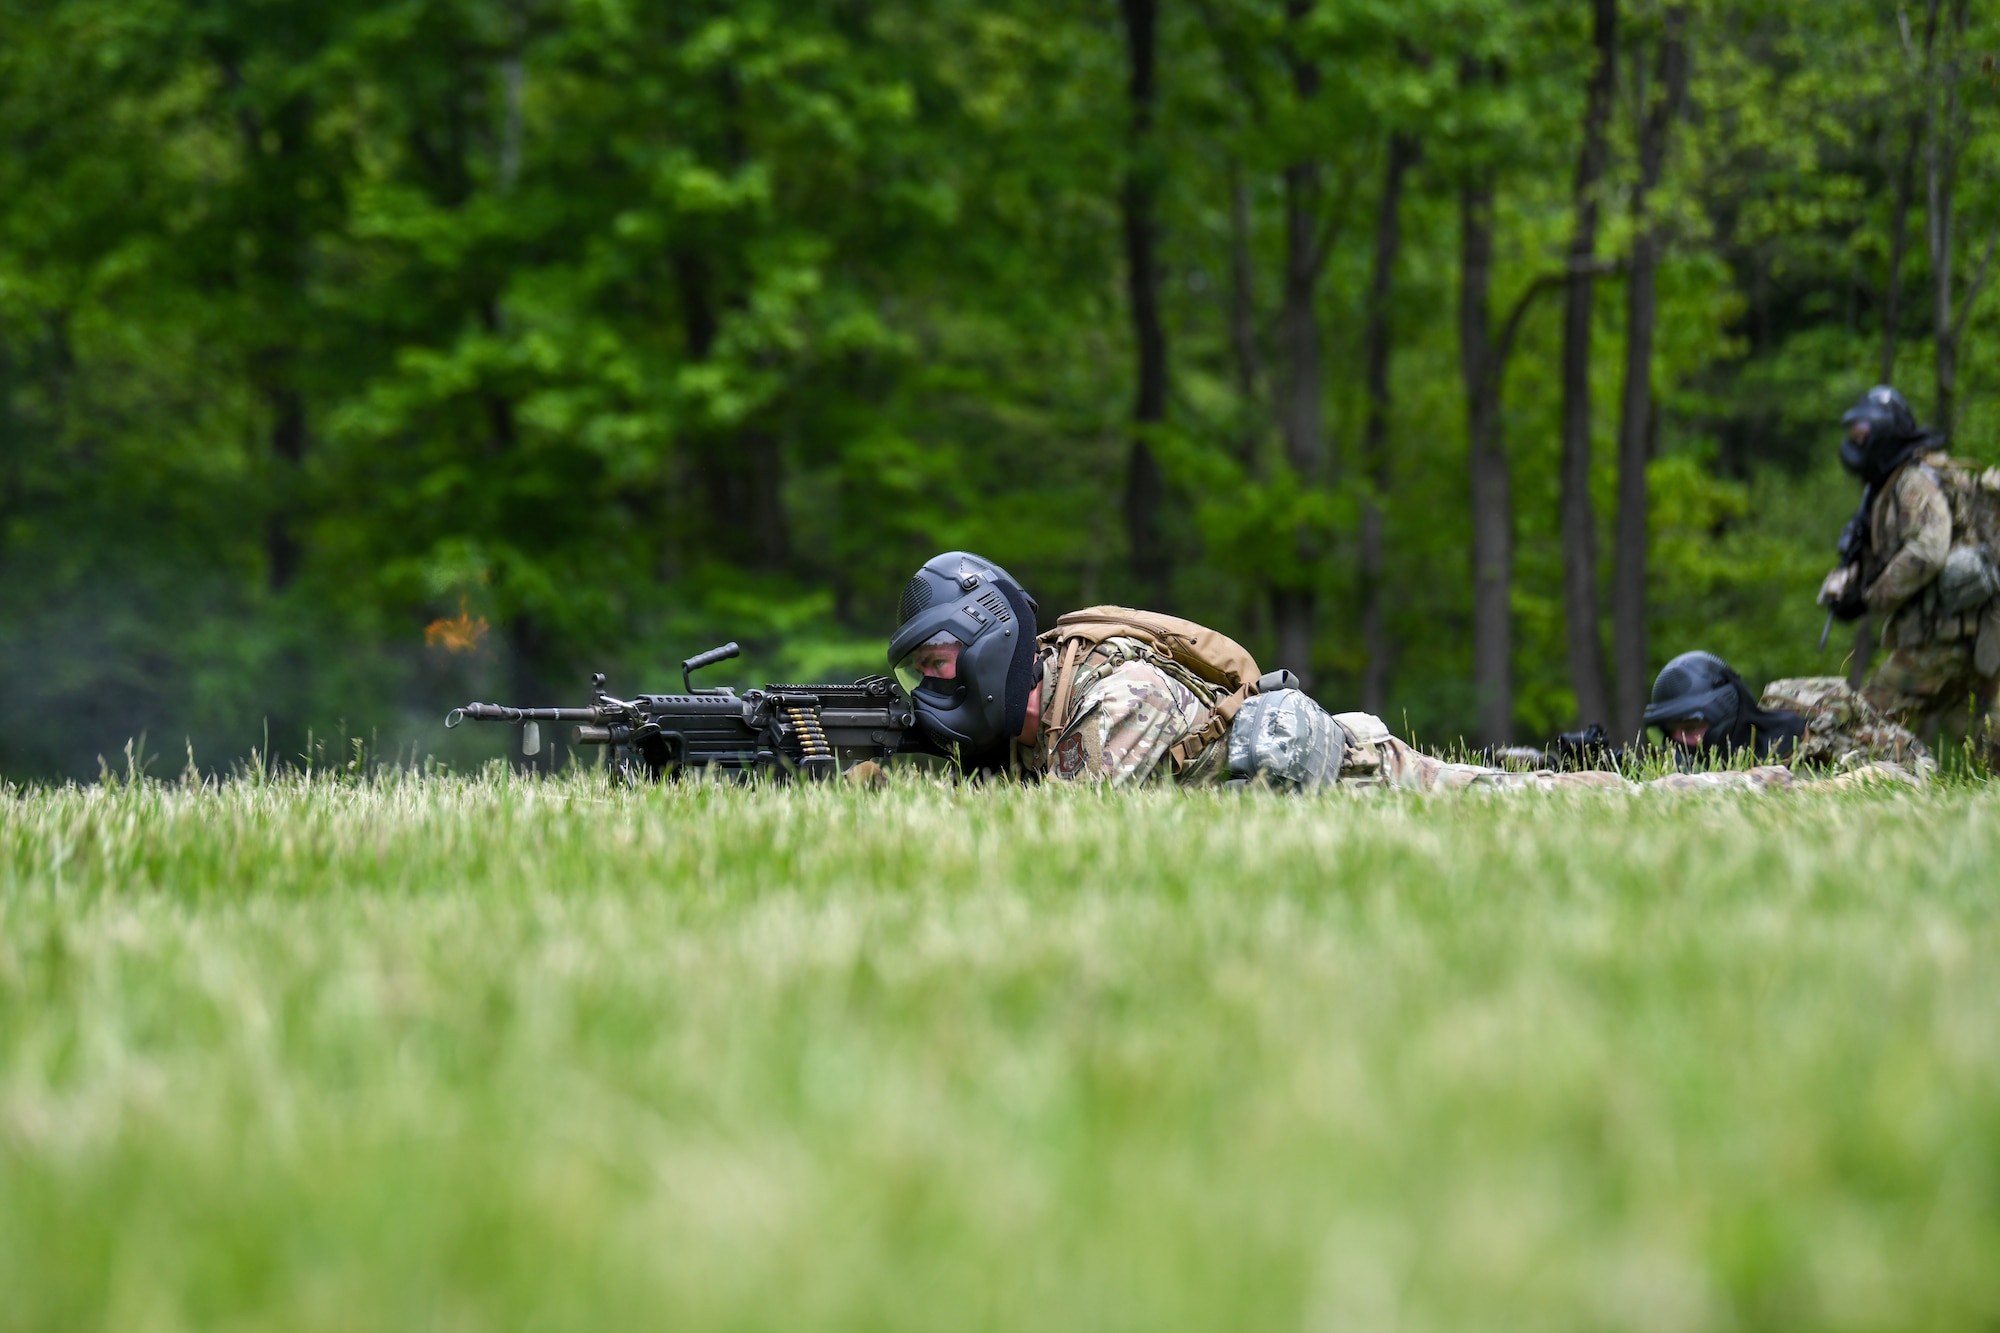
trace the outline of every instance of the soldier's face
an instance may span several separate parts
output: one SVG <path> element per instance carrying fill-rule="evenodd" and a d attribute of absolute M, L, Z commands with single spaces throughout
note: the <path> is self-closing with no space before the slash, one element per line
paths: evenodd
<path fill-rule="evenodd" d="M 1710 725 L 1701 719 L 1684 719 L 1672 723 L 1668 732 L 1671 739 L 1678 743 L 1689 746 L 1699 746 Z"/>
<path fill-rule="evenodd" d="M 1849 439 L 1857 444 L 1863 443 L 1869 434 L 1871 429 L 1870 422 L 1858 420 L 1849 425 L 1847 433 Z"/>
<path fill-rule="evenodd" d="M 955 641 L 941 643 L 927 644 L 920 647 L 912 654 L 911 665 L 919 675 L 946 680 L 956 679 L 957 673 L 957 664 L 962 645 Z"/>
<path fill-rule="evenodd" d="M 905 690 L 913 694 L 929 681 L 955 681 L 962 644 L 946 636 L 940 636 L 938 640 L 918 646 L 904 657 L 895 667 L 895 674 Z"/>

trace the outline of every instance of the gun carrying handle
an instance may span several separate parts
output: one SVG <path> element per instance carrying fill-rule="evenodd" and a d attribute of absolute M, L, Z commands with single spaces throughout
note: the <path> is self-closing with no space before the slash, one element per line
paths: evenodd
<path fill-rule="evenodd" d="M 684 692 L 692 694 L 691 674 L 693 670 L 700 669 L 718 662 L 737 657 L 740 653 L 740 646 L 734 641 L 696 655 L 683 661 Z"/>

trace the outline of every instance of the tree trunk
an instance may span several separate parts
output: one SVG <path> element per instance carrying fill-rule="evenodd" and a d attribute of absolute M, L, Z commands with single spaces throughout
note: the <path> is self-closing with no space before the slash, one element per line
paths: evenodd
<path fill-rule="evenodd" d="M 1384 540 L 1384 506 L 1390 485 L 1389 425 L 1391 408 L 1390 369 L 1392 334 L 1390 314 L 1394 269 L 1400 244 L 1400 205 L 1406 179 L 1418 158 L 1418 143 L 1409 136 L 1396 131 L 1390 135 L 1382 193 L 1379 205 L 1364 340 L 1368 405 L 1362 452 L 1367 485 L 1360 518 L 1359 549 L 1362 642 L 1365 656 L 1361 685 L 1362 710 L 1379 715 L 1384 710 L 1390 653 L 1383 604 Z"/>
<path fill-rule="evenodd" d="M 1281 356 L 1285 366 L 1281 422 L 1287 460 L 1302 485 L 1311 486 L 1320 480 L 1322 431 L 1322 375 L 1316 293 L 1320 259 L 1316 230 L 1320 190 L 1319 170 L 1314 162 L 1300 159 L 1284 169 L 1287 253 L 1280 327 Z M 1274 589 L 1273 610 L 1280 666 L 1294 671 L 1309 690 L 1313 683 L 1312 658 L 1316 603 L 1309 570 L 1317 554 L 1308 532 L 1294 533 L 1297 557 L 1304 569 L 1291 587 Z M 1294 89 L 1301 102 L 1315 97 L 1320 81 L 1316 65 L 1294 54 L 1291 59 Z M 1287 18 L 1296 27 L 1310 10 L 1307 0 L 1290 0 Z"/>
<path fill-rule="evenodd" d="M 1479 712 L 1479 739 L 1483 745 L 1505 745 L 1512 739 L 1513 709 L 1511 595 L 1514 541 L 1510 467 L 1500 435 L 1499 405 L 1501 368 L 1491 332 L 1490 295 L 1493 255 L 1493 187 L 1490 175 L 1475 174 L 1461 187 L 1461 233 L 1460 318 L 1461 365 L 1466 401 L 1472 520 L 1473 607 L 1473 672 Z M 1469 63 L 1461 68 L 1461 83 L 1479 76 Z"/>
<path fill-rule="evenodd" d="M 1152 136 L 1156 98 L 1155 75 L 1156 0 L 1121 0 L 1129 63 L 1129 157 L 1122 202 L 1130 306 L 1137 360 L 1137 379 L 1125 507 L 1132 574 L 1145 602 L 1163 609 L 1168 605 L 1171 558 L 1160 529 L 1164 482 L 1149 440 L 1165 417 L 1168 397 L 1167 343 L 1160 311 L 1155 204 L 1157 171 Z"/>
<path fill-rule="evenodd" d="M 1282 428 L 1287 461 L 1306 485 L 1316 481 L 1321 458 L 1322 411 L 1321 370 L 1319 360 L 1320 335 L 1309 249 L 1312 239 L 1312 206 L 1307 200 L 1317 192 L 1312 168 L 1299 165 L 1286 171 L 1288 258 L 1280 331 L 1285 374 Z"/>
<path fill-rule="evenodd" d="M 1616 52 L 1616 0 L 1594 0 L 1594 68 L 1588 83 L 1583 138 L 1574 187 L 1575 226 L 1569 251 L 1562 365 L 1563 415 L 1560 479 L 1560 502 L 1569 665 L 1580 723 L 1602 722 L 1608 712 L 1597 583 L 1595 516 L 1590 490 L 1591 452 L 1590 369 L 1594 257 L 1599 205 L 1598 195 L 1606 156 L 1606 137 L 1614 87 Z"/>
<path fill-rule="evenodd" d="M 1262 396 L 1265 379 L 1257 329 L 1255 271 L 1252 256 L 1249 200 L 1240 163 L 1233 158 L 1229 161 L 1231 298 L 1230 305 L 1230 336 L 1238 402 L 1239 437 L 1237 443 L 1239 458 L 1247 477 L 1267 481 L 1270 470 L 1264 447 L 1269 416 Z M 1250 633 L 1261 636 L 1265 607 L 1261 596 L 1252 603 Z"/>
<path fill-rule="evenodd" d="M 1939 0 L 1931 0 L 1927 10 L 1926 53 L 1926 109 L 1931 125 L 1927 157 L 1928 229 L 1935 289 L 1934 320 L 1936 387 L 1935 428 L 1949 435 L 1955 427 L 1957 371 L 1964 329 L 1985 284 L 2000 235 L 2000 223 L 1989 232 L 1983 253 L 1953 314 L 1953 214 L 1956 177 L 1962 148 L 1971 131 L 1962 111 L 1958 83 L 1969 12 L 1968 0 L 1955 0 L 1951 8 L 1951 49 L 1939 74 L 1932 56 Z M 1942 82 L 1941 111 L 1938 97 L 1928 85 Z"/>
<path fill-rule="evenodd" d="M 1254 268 L 1251 256 L 1248 194 L 1242 178 L 1240 163 L 1230 161 L 1231 210 L 1231 308 L 1230 333 L 1238 393 L 1245 422 L 1240 449 L 1245 469 L 1254 477 L 1262 473 L 1257 422 L 1259 414 L 1251 408 L 1259 400 L 1262 371 L 1256 332 Z"/>
<path fill-rule="evenodd" d="M 709 553 L 742 566 L 763 570 L 782 569 L 789 561 L 788 521 L 783 502 L 783 460 L 780 440 L 772 429 L 751 422 L 732 435 L 713 436 L 696 441 L 695 471 L 705 510 L 711 521 Z M 719 312 L 709 265 L 697 251 L 685 250 L 674 255 L 686 353 L 693 362 L 709 359 L 719 332 Z"/>
<path fill-rule="evenodd" d="M 783 497 L 784 462 L 781 436 L 772 428 L 751 425 L 733 442 L 746 466 L 742 470 L 746 485 L 746 506 L 751 518 L 753 541 L 750 565 L 770 572 L 784 569 L 790 561 L 789 524 Z"/>
<path fill-rule="evenodd" d="M 1915 162 L 1922 139 L 1922 117 L 1915 114 L 1910 121 L 1906 146 L 1901 162 L 1893 208 L 1888 272 L 1883 304 L 1882 345 L 1879 384 L 1893 384 L 1896 359 L 1904 261 L 1907 247 L 1907 222 L 1914 189 Z"/>
<path fill-rule="evenodd" d="M 302 547 L 295 525 L 295 511 L 300 484 L 299 477 L 306 449 L 307 429 L 303 395 L 287 382 L 267 389 L 266 398 L 273 415 L 270 440 L 273 468 L 272 505 L 267 517 L 266 534 L 268 586 L 272 592 L 282 592 L 295 580 L 302 562 Z"/>
<path fill-rule="evenodd" d="M 1316 169 L 1308 164 L 1296 164 L 1286 170 L 1287 256 L 1285 288 L 1280 323 L 1281 354 L 1285 367 L 1282 427 L 1286 459 L 1302 485 L 1311 486 L 1318 478 L 1321 457 L 1322 399 L 1319 327 L 1315 303 L 1314 222 L 1318 185 Z M 1281 666 L 1293 670 L 1310 689 L 1312 682 L 1311 651 L 1314 629 L 1315 597 L 1309 583 L 1295 579 L 1296 586 L 1278 591 L 1272 604 Z M 1301 563 L 1311 563 L 1314 553 L 1309 535 L 1299 531 L 1293 535 Z"/>
<path fill-rule="evenodd" d="M 1942 80 L 1947 86 L 1941 111 L 1935 56 L 1940 0 L 1927 0 L 1924 63 L 1925 72 L 1927 239 L 1932 274 L 1935 377 L 1933 427 L 1948 434 L 1951 430 L 1955 396 L 1957 348 L 1952 333 L 1952 218 L 1954 182 L 1951 124 L 1956 107 L 1956 93 L 1948 74 Z"/>
<path fill-rule="evenodd" d="M 488 426 L 487 453 L 493 459 L 504 458 L 515 450 L 518 440 L 513 404 L 505 394 L 489 389 L 480 394 Z M 496 296 L 487 298 L 480 306 L 480 318 L 487 333 L 497 339 L 505 334 L 505 315 L 500 299 Z"/>
<path fill-rule="evenodd" d="M 298 205 L 305 149 L 311 130 L 312 108 L 303 97 L 291 97 L 264 120 L 246 104 L 238 108 L 237 123 L 251 177 L 252 226 L 259 240 L 244 283 L 261 300 L 275 302 L 276 311 L 287 313 L 303 305 L 309 243 L 306 216 Z M 267 587 L 281 593 L 295 581 L 304 557 L 295 511 L 300 497 L 300 472 L 308 442 L 306 404 L 296 379 L 299 355 L 295 325 L 287 318 L 259 319 L 268 337 L 252 354 L 252 376 L 271 415 L 269 438 L 271 480 L 264 523 Z M 240 96 L 244 95 L 244 80 L 234 57 L 220 58 L 223 81 Z"/>
<path fill-rule="evenodd" d="M 1646 471 L 1650 458 L 1655 416 L 1651 377 L 1657 306 L 1656 274 L 1659 246 L 1658 231 L 1648 211 L 1650 197 L 1662 178 L 1671 129 L 1679 114 L 1687 82 L 1686 5 L 1668 9 L 1659 54 L 1656 93 L 1641 123 L 1638 148 L 1639 170 L 1632 200 L 1635 227 L 1628 290 L 1626 355 L 1620 426 L 1618 499 L 1612 591 L 1613 646 L 1617 688 L 1615 732 L 1621 740 L 1640 736 L 1652 677 L 1646 637 L 1646 569 L 1649 533 L 1649 502 Z"/>

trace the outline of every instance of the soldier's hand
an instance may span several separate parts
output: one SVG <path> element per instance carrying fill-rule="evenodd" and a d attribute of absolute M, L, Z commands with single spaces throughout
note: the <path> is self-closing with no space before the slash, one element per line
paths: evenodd
<path fill-rule="evenodd" d="M 863 760 L 846 769 L 841 777 L 848 783 L 858 787 L 877 789 L 887 786 L 889 781 L 887 772 L 881 765 L 873 760 Z"/>
<path fill-rule="evenodd" d="M 1859 567 L 1854 565 L 1845 565 L 1829 574 L 1823 583 L 1818 600 L 1820 605 L 1828 607 L 1835 617 L 1843 621 L 1852 621 L 1863 615 L 1867 610 Z"/>

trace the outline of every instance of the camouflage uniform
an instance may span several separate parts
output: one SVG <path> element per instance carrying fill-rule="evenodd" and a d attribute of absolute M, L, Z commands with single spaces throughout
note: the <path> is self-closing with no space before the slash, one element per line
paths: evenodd
<path fill-rule="evenodd" d="M 1172 777 L 1168 750 L 1197 726 L 1210 709 L 1215 688 L 1158 657 L 1137 640 L 1111 637 L 1084 656 L 1074 669 L 1068 723 L 1058 735 L 1048 728 L 1019 756 L 1024 767 L 1060 779 L 1097 778 L 1121 787 Z M 1215 781 L 1222 774 L 1225 746 L 1219 742 L 1206 747 L 1180 775 L 1181 782 Z M 1053 649 L 1042 653 L 1041 707 L 1044 718 L 1052 717 L 1059 661 Z"/>
<path fill-rule="evenodd" d="M 1339 785 L 1360 788 L 1385 788 L 1424 792 L 1469 790 L 1576 789 L 1625 789 L 1632 785 L 1616 773 L 1592 771 L 1566 772 L 1505 770 L 1442 760 L 1419 751 L 1393 735 L 1379 718 L 1364 713 L 1352 712 L 1334 715 L 1349 739 L 1339 773 Z"/>
<path fill-rule="evenodd" d="M 1882 643 L 1890 653 L 1871 676 L 1863 692 L 1875 709 L 1901 721 L 1919 723 L 1973 705 L 1977 724 L 1991 748 L 2000 711 L 1995 709 L 2000 682 L 1991 671 L 1981 672 L 1975 660 L 1983 623 L 1993 606 L 1942 616 L 1936 604 L 1937 579 L 1951 551 L 1955 529 L 1964 533 L 1973 529 L 1972 515 L 1954 512 L 1957 490 L 1944 484 L 1942 470 L 1955 467 L 1947 455 L 1933 452 L 1907 462 L 1893 474 L 1869 513 L 1871 551 L 1877 553 L 1862 571 L 1865 604 L 1883 623 Z"/>
<path fill-rule="evenodd" d="M 1075 669 L 1068 723 L 1059 732 L 1048 726 L 1017 756 L 1023 768 L 1057 780 L 1103 780 L 1116 788 L 1174 779 L 1184 785 L 1213 785 L 1229 778 L 1228 736 L 1202 749 L 1178 775 L 1173 774 L 1168 751 L 1201 723 L 1218 691 L 1132 639 L 1110 638 L 1084 656 Z M 1511 771 L 1443 760 L 1420 752 L 1392 734 L 1380 719 L 1362 712 L 1332 714 L 1341 748 L 1337 769 L 1325 757 L 1308 759 L 1316 778 L 1300 785 L 1435 792 L 1475 790 L 1765 790 L 1804 786 L 1842 786 L 1877 778 L 1915 781 L 1911 774 L 1892 765 L 1866 764 L 1828 783 L 1803 783 L 1782 765 L 1712 773 L 1673 774 L 1641 784 L 1612 772 Z M 1816 754 L 1847 743 L 1847 757 L 1929 759 L 1908 733 L 1874 715 L 1857 695 L 1827 690 Z M 1041 715 L 1052 718 L 1059 667 L 1055 651 L 1042 653 Z M 1780 682 L 1773 686 L 1805 687 L 1819 682 Z M 1849 741 L 1836 743 L 1831 736 L 1842 727 Z M 1803 697 L 1803 688 L 1784 698 Z"/>
<path fill-rule="evenodd" d="M 1758 706 L 1765 711 L 1789 711 L 1804 717 L 1807 726 L 1791 759 L 1792 765 L 1840 772 L 1883 761 L 1913 774 L 1929 776 L 1937 766 L 1916 735 L 1881 712 L 1870 700 L 1839 677 L 1811 677 L 1774 680 L 1766 686 Z"/>
<path fill-rule="evenodd" d="M 1103 780 L 1116 788 L 1170 779 L 1185 785 L 1215 784 L 1229 778 L 1227 737 L 1202 749 L 1176 778 L 1167 752 L 1205 718 L 1217 691 L 1134 640 L 1111 637 L 1083 657 L 1074 671 L 1068 722 L 1059 732 L 1049 726 L 1017 755 L 1024 768 L 1059 780 Z M 1514 772 L 1436 759 L 1392 736 L 1381 720 L 1363 712 L 1333 715 L 1341 730 L 1342 751 L 1333 781 L 1343 787 L 1435 791 L 1548 788 L 1625 789 L 1634 785 L 1612 772 Z M 1054 650 L 1042 654 L 1041 715 L 1052 719 L 1059 666 Z"/>

